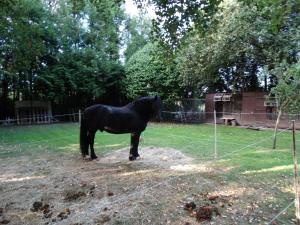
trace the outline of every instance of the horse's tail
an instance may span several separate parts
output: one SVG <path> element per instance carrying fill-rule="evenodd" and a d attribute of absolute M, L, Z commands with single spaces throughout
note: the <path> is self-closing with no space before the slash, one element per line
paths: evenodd
<path fill-rule="evenodd" d="M 81 117 L 80 132 L 80 149 L 82 156 L 88 155 L 88 131 L 86 125 L 86 120 L 84 116 L 84 114 L 83 113 Z"/>

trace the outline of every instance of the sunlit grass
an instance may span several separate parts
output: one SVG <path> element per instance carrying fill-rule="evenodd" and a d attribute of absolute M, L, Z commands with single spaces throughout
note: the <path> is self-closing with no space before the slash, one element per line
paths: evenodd
<path fill-rule="evenodd" d="M 233 172 L 243 173 L 245 171 L 251 171 L 283 166 L 288 166 L 292 163 L 291 144 L 292 139 L 290 131 L 285 131 L 279 134 L 278 138 L 277 149 L 272 151 L 272 140 L 273 130 L 258 131 L 235 127 L 223 126 L 217 126 L 217 143 L 216 147 L 218 160 L 214 164 L 235 168 Z M 57 124 L 32 126 L 4 127 L 0 127 L 0 157 L 11 157 L 29 154 L 36 154 L 44 151 L 48 152 L 67 153 L 79 154 L 79 125 L 76 123 L 67 123 L 65 124 Z M 214 126 L 201 124 L 197 125 L 164 124 L 150 123 L 141 137 L 140 146 L 168 147 L 180 150 L 186 154 L 204 162 L 213 161 L 215 149 L 214 134 Z M 95 142 L 95 149 L 97 153 L 101 155 L 113 150 L 123 148 L 130 146 L 130 134 L 115 135 L 103 132 L 97 132 Z M 297 132 L 297 141 L 300 135 Z M 266 171 L 271 172 L 271 169 Z"/>
<path fill-rule="evenodd" d="M 217 145 L 215 145 L 214 126 L 202 124 L 196 125 L 164 124 L 150 123 L 145 132 L 141 135 L 140 147 L 145 147 L 149 146 L 158 147 L 173 148 L 179 150 L 195 159 L 195 164 L 191 165 L 183 165 L 177 169 L 183 170 L 194 169 L 193 165 L 202 168 L 207 168 L 218 171 L 225 171 L 211 176 L 209 179 L 223 180 L 229 182 L 248 186 L 255 190 L 266 190 L 271 193 L 272 198 L 265 201 L 261 206 L 263 211 L 269 212 L 268 204 L 278 204 L 282 208 L 292 201 L 293 195 L 293 172 L 292 143 L 292 135 L 291 131 L 283 131 L 278 135 L 277 150 L 272 149 L 273 130 L 256 131 L 243 128 L 218 125 L 217 130 Z M 49 153 L 48 156 L 54 159 L 61 154 L 67 155 L 80 156 L 79 147 L 79 126 L 76 122 L 66 124 L 58 124 L 31 126 L 5 127 L 0 127 L 0 159 L 12 157 L 28 156 L 34 158 L 36 154 Z M 96 154 L 100 157 L 111 151 L 122 148 L 129 148 L 130 144 L 130 134 L 116 135 L 98 132 L 95 141 L 95 148 Z M 281 218 L 287 222 L 292 217 L 294 210 L 289 209 L 287 214 Z M 297 146 L 300 142 L 299 133 L 296 134 Z M 217 152 L 217 159 L 214 159 L 215 147 Z M 143 150 L 141 149 L 139 154 L 143 155 Z"/>

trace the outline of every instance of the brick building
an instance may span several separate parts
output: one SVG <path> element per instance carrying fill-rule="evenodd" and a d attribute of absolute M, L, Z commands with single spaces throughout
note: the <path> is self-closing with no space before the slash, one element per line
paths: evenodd
<path fill-rule="evenodd" d="M 206 118 L 208 122 L 213 121 L 214 117 L 213 113 L 215 109 L 217 117 L 219 123 L 224 122 L 224 118 L 233 118 L 240 125 L 260 125 L 270 127 L 274 127 L 275 122 L 277 118 L 277 108 L 278 104 L 275 98 L 269 98 L 266 92 L 244 92 L 239 94 L 223 93 L 214 93 L 206 95 L 205 106 Z M 291 118 L 287 115 L 283 115 L 280 122 L 279 126 L 283 128 L 289 126 L 289 120 L 296 118 Z"/>

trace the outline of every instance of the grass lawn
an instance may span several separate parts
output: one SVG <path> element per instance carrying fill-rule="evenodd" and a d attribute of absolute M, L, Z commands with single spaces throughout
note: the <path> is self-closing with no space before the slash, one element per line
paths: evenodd
<path fill-rule="evenodd" d="M 201 124 L 197 125 L 162 124 L 150 123 L 142 136 L 140 144 L 142 147 L 148 146 L 172 148 L 180 150 L 184 153 L 194 158 L 197 163 L 207 163 L 217 170 L 227 168 L 226 172 L 221 174 L 222 178 L 232 183 L 243 184 L 248 185 L 255 189 L 262 189 L 266 188 L 275 198 L 269 199 L 265 206 L 274 204 L 278 205 L 278 210 L 283 208 L 293 200 L 293 175 L 292 154 L 291 150 L 292 142 L 292 136 L 291 131 L 282 131 L 278 136 L 277 150 L 272 150 L 272 140 L 273 130 L 258 131 L 235 127 L 217 126 L 217 144 L 218 160 L 213 160 L 215 146 L 214 139 L 214 126 Z M 60 124 L 29 126 L 9 127 L 0 127 L 0 158 L 12 157 L 16 157 L 24 155 L 33 155 L 37 153 L 50 152 L 54 152 L 60 154 L 76 154 L 80 155 L 78 142 L 79 138 L 79 126 L 76 122 L 75 123 Z M 128 134 L 120 135 L 115 135 L 98 132 L 96 135 L 95 146 L 96 154 L 100 156 L 112 150 L 129 147 L 130 136 Z M 291 218 L 294 212 L 291 206 L 286 215 Z M 297 145 L 300 139 L 300 134 L 296 133 Z"/>
<path fill-rule="evenodd" d="M 272 130 L 258 131 L 235 127 L 221 126 L 217 126 L 217 144 L 218 160 L 213 162 L 214 151 L 215 147 L 214 140 L 214 126 L 210 125 L 193 125 L 163 124 L 151 123 L 142 135 L 140 146 L 167 147 L 177 149 L 201 162 L 211 162 L 215 165 L 220 167 L 225 166 L 231 168 L 229 176 L 244 174 L 267 174 L 270 176 L 276 176 L 279 174 L 287 174 L 292 176 L 292 156 L 291 152 L 292 140 L 292 135 L 290 131 L 283 131 L 278 136 L 277 149 L 272 151 Z M 78 142 L 79 138 L 79 125 L 76 123 L 68 123 L 64 124 L 41 125 L 33 126 L 7 127 L 0 128 L 0 157 L 14 157 L 22 155 L 33 155 L 39 152 L 51 152 L 80 154 Z M 99 132 L 96 134 L 95 147 L 96 154 L 100 156 L 113 150 L 130 146 L 130 134 L 115 135 L 104 132 Z M 297 133 L 296 140 L 300 140 L 300 134 Z"/>
<path fill-rule="evenodd" d="M 271 150 L 273 130 L 257 131 L 235 127 L 217 126 L 217 141 L 218 163 L 233 167 L 234 166 L 239 173 L 254 170 L 273 169 L 271 168 L 276 167 L 274 171 L 285 170 L 289 170 L 292 162 L 291 152 L 292 140 L 292 136 L 290 131 L 284 131 L 278 135 L 277 150 Z M 18 156 L 24 154 L 34 154 L 39 151 L 54 151 L 66 153 L 69 152 L 79 153 L 78 145 L 79 135 L 79 125 L 75 123 L 66 123 L 64 124 L 40 125 L 33 126 L 5 127 L 0 128 L 0 157 L 5 157 Z M 168 147 L 177 149 L 201 161 L 208 161 L 213 159 L 215 146 L 214 139 L 214 126 L 208 125 L 190 125 L 168 124 L 162 124 L 150 123 L 142 136 L 140 146 Z M 96 135 L 95 146 L 96 152 L 100 155 L 112 150 L 125 147 L 129 147 L 130 138 L 129 134 L 115 135 L 104 132 L 98 132 Z M 300 134 L 297 133 L 296 140 L 300 140 Z"/>

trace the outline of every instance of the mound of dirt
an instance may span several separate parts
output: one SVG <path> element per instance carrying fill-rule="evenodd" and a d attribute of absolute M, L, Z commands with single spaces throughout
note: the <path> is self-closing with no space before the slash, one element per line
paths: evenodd
<path fill-rule="evenodd" d="M 129 149 L 125 148 L 111 152 L 103 156 L 99 154 L 98 160 L 88 161 L 81 160 L 78 154 L 64 154 L 50 153 L 39 155 L 34 158 L 24 156 L 17 158 L 0 159 L 0 169 L 5 172 L 0 176 L 1 206 L 1 216 L 4 224 L 8 220 L 12 224 L 50 224 L 57 221 L 61 224 L 81 224 L 100 222 L 115 224 L 136 213 L 139 208 L 150 212 L 147 205 L 158 204 L 156 197 L 165 195 L 169 188 L 161 189 L 171 176 L 176 176 L 177 171 L 170 168 L 175 167 L 184 167 L 191 164 L 193 159 L 174 149 L 147 147 L 139 149 L 141 157 L 136 161 L 128 161 Z M 157 192 L 155 198 L 147 196 Z M 65 213 L 66 208 L 70 210 L 71 214 Z M 5 210 L 5 219 L 2 215 Z M 141 204 L 137 209 L 137 204 Z"/>
<path fill-rule="evenodd" d="M 113 151 L 103 156 L 98 152 L 98 160 L 86 161 L 81 159 L 79 153 L 60 154 L 54 151 L 34 156 L 24 156 L 0 159 L 0 170 L 4 172 L 0 174 L 0 223 L 19 224 L 57 224 L 61 225 L 100 224 L 112 224 L 116 225 L 127 224 L 135 225 L 144 224 L 171 224 L 177 225 L 198 223 L 194 217 L 190 218 L 182 209 L 181 201 L 195 193 L 213 191 L 221 187 L 225 189 L 225 183 L 221 177 L 217 177 L 217 173 L 203 163 L 195 164 L 192 158 L 175 149 L 166 148 L 142 147 L 139 151 L 141 158 L 132 162 L 128 160 L 129 152 L 128 148 Z M 201 214 L 204 209 L 198 212 L 199 222 L 205 217 L 216 221 L 217 224 L 246 224 L 242 217 L 238 223 L 233 219 L 227 219 Z M 193 205 L 185 207 L 196 213 Z M 207 201 L 217 201 L 214 196 Z M 237 202 L 234 210 L 239 210 Z M 198 200 L 196 199 L 186 200 L 190 202 Z"/>
<path fill-rule="evenodd" d="M 103 163 L 121 163 L 130 164 L 134 163 L 134 164 L 151 166 L 168 169 L 173 166 L 177 166 L 182 165 L 191 164 L 194 159 L 185 155 L 180 151 L 170 148 L 145 147 L 140 149 L 139 152 L 141 156 L 140 158 L 133 162 L 128 161 L 129 151 L 128 153 L 128 148 L 125 148 L 109 153 L 103 157 L 98 158 L 98 163 L 102 164 Z"/>

